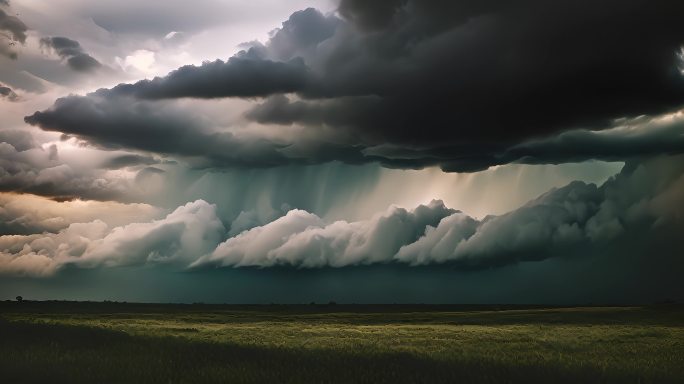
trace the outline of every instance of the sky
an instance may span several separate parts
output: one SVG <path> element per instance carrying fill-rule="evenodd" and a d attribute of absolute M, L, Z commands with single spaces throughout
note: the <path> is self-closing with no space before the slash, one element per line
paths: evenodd
<path fill-rule="evenodd" d="M 336 301 L 343 303 L 649 303 L 684 299 L 684 241 L 684 22 L 684 2 L 664 0 L 549 1 L 457 0 L 308 0 L 86 1 L 0 0 L 0 298 L 234 303 L 299 303 Z"/>

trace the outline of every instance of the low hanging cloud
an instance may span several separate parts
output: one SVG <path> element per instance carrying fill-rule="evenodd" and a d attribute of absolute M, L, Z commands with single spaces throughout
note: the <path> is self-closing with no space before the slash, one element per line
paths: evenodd
<path fill-rule="evenodd" d="M 438 226 L 428 229 L 423 237 L 414 243 L 405 245 L 394 257 L 398 261 L 415 265 L 450 263 L 458 266 L 487 267 L 525 261 L 534 261 L 556 256 L 578 257 L 585 250 L 599 245 L 617 248 L 626 235 L 645 242 L 657 232 L 680 231 L 684 228 L 684 182 L 684 157 L 678 156 L 654 159 L 641 163 L 627 164 L 622 172 L 599 187 L 577 181 L 561 188 L 550 191 L 522 207 L 504 215 L 485 218 L 474 226 L 465 218 L 457 215 L 444 219 Z"/>
<path fill-rule="evenodd" d="M 162 219 L 110 228 L 104 221 L 97 220 L 87 223 L 74 223 L 57 233 L 22 236 L 0 236 L 0 273 L 36 276 L 50 276 L 66 265 L 73 265 L 89 268 L 100 266 L 120 266 L 125 265 L 187 263 L 198 255 L 210 252 L 221 240 L 226 230 L 216 215 L 216 207 L 202 200 L 198 200 L 180 207 Z"/>
<path fill-rule="evenodd" d="M 601 186 L 577 182 L 550 191 L 520 208 L 500 216 L 491 216 L 478 220 L 448 208 L 436 201 L 411 211 L 395 207 L 366 221 L 325 223 L 318 217 L 305 211 L 295 210 L 269 224 L 248 230 L 222 243 L 210 254 L 192 263 L 193 267 L 207 266 L 258 267 L 291 266 L 306 268 L 351 266 L 363 264 L 399 262 L 412 265 L 449 264 L 459 267 L 478 268 L 499 266 L 524 261 L 535 261 L 558 256 L 579 256 L 589 247 L 598 245 L 617 248 L 625 235 L 647 242 L 654 232 L 681 231 L 684 225 L 684 157 L 665 157 L 647 161 L 642 164 L 628 164 L 622 172 Z"/>
<path fill-rule="evenodd" d="M 291 265 L 311 268 L 315 267 L 332 266 L 337 267 L 384 262 L 391 258 L 402 245 L 415 241 L 424 231 L 427 225 L 436 225 L 441 219 L 455 212 L 449 209 L 440 201 L 434 201 L 428 205 L 422 205 L 411 211 L 396 206 L 366 221 L 353 222 L 339 221 L 327 225 L 316 215 L 300 210 L 292 210 L 282 217 L 266 225 L 250 229 L 228 240 L 220 245 L 209 255 L 198 260 L 193 266 L 211 265 L 228 266 L 252 266 L 267 267 L 283 265 Z"/>
<path fill-rule="evenodd" d="M 79 42 L 65 37 L 45 37 L 40 40 L 41 47 L 53 50 L 59 57 L 66 60 L 68 66 L 73 70 L 79 72 L 91 72 L 101 67 L 101 63 L 85 52 Z"/>
<path fill-rule="evenodd" d="M 553 3 L 531 0 L 513 4 L 464 0 L 452 2 L 402 0 L 365 3 L 345 0 L 340 3 L 339 17 L 308 9 L 293 13 L 266 43 L 252 42 L 232 58 L 177 69 L 166 76 L 101 90 L 84 96 L 71 96 L 57 100 L 52 108 L 26 117 L 26 122 L 44 129 L 79 135 L 89 141 L 184 156 L 193 151 L 210 166 L 274 166 L 293 163 L 311 164 L 334 160 L 351 163 L 378 162 L 388 167 L 417 168 L 437 165 L 447 171 L 476 171 L 511 162 L 553 163 L 591 159 L 628 160 L 636 155 L 681 153 L 681 127 L 658 132 L 660 139 L 616 130 L 625 120 L 657 118 L 677 111 L 684 103 L 684 77 L 679 69 L 684 27 L 677 16 L 684 12 L 684 2 L 657 3 L 640 0 L 594 2 L 565 0 Z M 232 141 L 191 134 L 199 127 L 216 125 L 194 115 L 184 129 L 160 130 L 158 121 L 136 111 L 148 108 L 152 99 L 156 108 L 177 109 L 176 98 L 210 99 L 228 97 L 267 98 L 244 112 L 247 122 L 296 127 L 293 134 L 276 144 L 257 145 L 233 158 L 190 149 L 184 138 L 190 137 L 200 147 L 217 142 L 227 145 L 224 154 L 233 151 Z M 124 120 L 140 134 L 164 142 L 163 147 L 148 140 L 135 144 L 106 128 L 107 121 Z M 100 111 L 95 125 L 81 123 L 91 118 L 89 105 Z M 308 139 L 304 145 L 298 144 L 302 135 Z M 127 103 L 126 109 L 110 107 Z M 634 25 L 650 25 L 644 30 Z"/>
<path fill-rule="evenodd" d="M 522 262 L 533 262 L 555 257 L 578 258 L 586 254 L 588 249 L 619 250 L 626 239 L 646 246 L 656 238 L 668 242 L 657 246 L 680 250 L 682 246 L 677 236 L 684 228 L 684 158 L 680 155 L 673 157 L 665 156 L 627 165 L 620 173 L 600 186 L 577 181 L 550 191 L 509 213 L 479 220 L 447 207 L 439 200 L 409 210 L 394 206 L 366 220 L 351 222 L 342 220 L 330 223 L 311 213 L 295 209 L 269 223 L 250 228 L 223 241 L 229 233 L 217 216 L 215 206 L 200 200 L 182 206 L 162 219 L 122 225 L 114 228 L 100 220 L 83 223 L 72 223 L 55 233 L 0 236 L 0 273 L 44 276 L 53 274 L 66 265 L 88 268 L 126 265 L 171 264 L 180 269 L 211 267 L 277 267 L 288 266 L 301 268 L 346 267 L 374 264 L 400 263 L 414 266 L 421 265 L 446 264 L 456 268 L 491 268 Z M 34 213 L 26 218 L 40 224 L 40 214 Z M 643 258 L 647 255 L 637 254 L 629 257 Z"/>

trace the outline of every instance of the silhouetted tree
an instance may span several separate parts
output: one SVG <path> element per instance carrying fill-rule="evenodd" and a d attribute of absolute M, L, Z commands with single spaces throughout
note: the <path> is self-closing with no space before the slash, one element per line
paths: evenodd
<path fill-rule="evenodd" d="M 16 301 L 21 302 L 23 301 L 23 297 L 21 296 L 17 296 L 16 299 Z"/>

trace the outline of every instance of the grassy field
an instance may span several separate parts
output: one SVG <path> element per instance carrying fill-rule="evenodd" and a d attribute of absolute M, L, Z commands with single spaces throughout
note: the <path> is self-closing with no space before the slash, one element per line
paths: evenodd
<path fill-rule="evenodd" d="M 684 383 L 684 308 L 680 306 L 555 308 L 514 307 L 400 306 L 347 306 L 341 305 L 261 306 L 162 305 L 103 303 L 35 302 L 12 303 L 0 303 L 0 381 L 8 383 L 26 382 L 171 383 L 209 382 L 251 383 L 414 383 L 464 382 L 470 383 Z"/>

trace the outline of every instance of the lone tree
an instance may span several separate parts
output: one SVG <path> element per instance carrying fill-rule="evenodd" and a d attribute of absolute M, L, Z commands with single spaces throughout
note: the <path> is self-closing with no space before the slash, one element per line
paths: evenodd
<path fill-rule="evenodd" d="M 21 302 L 23 301 L 23 297 L 21 296 L 17 296 L 16 299 L 16 301 Z"/>

